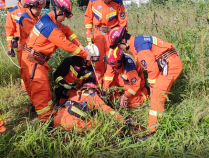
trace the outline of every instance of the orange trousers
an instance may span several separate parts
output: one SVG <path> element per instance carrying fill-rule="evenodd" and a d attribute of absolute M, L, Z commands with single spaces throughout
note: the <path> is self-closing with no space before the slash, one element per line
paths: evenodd
<path fill-rule="evenodd" d="M 151 90 L 150 98 L 151 102 L 151 108 L 149 112 L 149 124 L 148 126 L 149 132 L 153 132 L 157 130 L 156 129 L 157 119 L 162 117 L 162 113 L 164 110 L 164 104 L 167 97 L 169 91 L 171 87 L 174 82 L 178 77 L 180 74 L 182 70 L 182 63 L 178 55 L 172 55 L 172 56 L 168 58 L 168 72 L 167 76 L 165 76 L 162 74 L 159 75 L 152 89 Z"/>
<path fill-rule="evenodd" d="M 101 35 L 101 31 L 99 31 L 99 30 L 95 28 L 94 35 L 94 44 L 98 47 L 100 55 L 100 58 L 98 62 L 95 62 L 95 68 L 96 74 L 98 78 L 100 86 L 102 86 L 103 82 L 102 84 L 102 77 L 104 76 L 105 70 L 105 63 L 103 62 L 103 58 L 106 53 L 106 51 L 107 53 L 109 49 L 108 34 L 107 32 L 105 35 Z"/>
<path fill-rule="evenodd" d="M 4 126 L 4 122 L 0 113 L 0 133 L 2 133 L 6 131 L 6 127 Z"/>
<path fill-rule="evenodd" d="M 50 116 L 52 113 L 53 106 L 51 97 L 51 93 L 48 75 L 49 66 L 37 64 L 34 75 L 33 79 L 31 82 L 30 79 L 33 69 L 34 65 L 35 64 L 27 60 L 23 60 L 20 62 L 24 62 L 25 65 L 24 66 L 21 70 L 21 74 L 25 84 L 29 89 L 30 98 L 31 102 L 35 107 L 36 113 L 38 114 L 38 118 L 43 122 L 47 120 Z M 28 54 L 27 52 L 23 51 L 23 55 L 22 59 L 26 59 L 24 57 L 24 54 Z"/>
<path fill-rule="evenodd" d="M 136 94 L 129 98 L 128 107 L 131 108 L 135 108 L 142 105 L 148 98 L 149 97 L 147 89 L 144 87 L 143 87 L 137 91 Z M 114 78 L 114 80 L 110 85 L 109 87 L 117 86 L 124 87 L 124 82 L 120 77 L 116 78 L 118 77 Z M 114 99 L 112 96 L 111 94 L 111 100 L 116 99 L 118 99 L 120 97 L 120 93 L 116 92 L 114 95 Z"/>

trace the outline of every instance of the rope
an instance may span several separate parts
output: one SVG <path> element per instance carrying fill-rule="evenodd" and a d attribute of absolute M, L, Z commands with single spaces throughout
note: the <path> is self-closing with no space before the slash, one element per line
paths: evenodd
<path fill-rule="evenodd" d="M 20 69 L 20 67 L 15 63 L 13 61 L 9 55 L 7 53 L 4 47 L 4 46 L 0 40 L 0 42 L 4 52 L 6 55 L 14 65 Z"/>

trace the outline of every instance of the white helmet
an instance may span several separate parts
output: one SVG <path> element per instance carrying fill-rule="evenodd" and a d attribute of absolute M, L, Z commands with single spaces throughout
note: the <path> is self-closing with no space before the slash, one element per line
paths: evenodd
<path fill-rule="evenodd" d="M 91 60 L 94 62 L 95 62 L 99 61 L 100 55 L 99 54 L 99 50 L 97 46 L 93 44 L 88 44 L 85 48 L 84 46 L 85 51 L 91 56 Z"/>

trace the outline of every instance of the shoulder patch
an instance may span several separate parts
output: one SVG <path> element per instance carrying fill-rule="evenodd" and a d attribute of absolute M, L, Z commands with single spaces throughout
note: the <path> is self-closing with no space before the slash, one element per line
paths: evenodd
<path fill-rule="evenodd" d="M 124 20 L 125 18 L 125 12 L 121 12 L 120 14 L 120 18 Z"/>
<path fill-rule="evenodd" d="M 141 60 L 141 62 L 140 62 L 143 68 L 146 69 L 147 69 L 147 64 L 145 60 Z"/>
<path fill-rule="evenodd" d="M 19 8 L 16 6 L 15 7 L 8 10 L 9 13 L 10 11 L 10 13 Z"/>
<path fill-rule="evenodd" d="M 137 82 L 137 79 L 135 77 L 131 79 L 131 81 L 133 84 Z"/>

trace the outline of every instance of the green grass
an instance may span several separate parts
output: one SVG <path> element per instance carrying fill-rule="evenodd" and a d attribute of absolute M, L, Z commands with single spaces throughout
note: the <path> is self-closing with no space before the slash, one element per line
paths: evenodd
<path fill-rule="evenodd" d="M 81 133 L 64 131 L 57 128 L 50 132 L 46 130 L 47 125 L 44 125 L 39 122 L 35 115 L 29 112 L 29 101 L 28 96 L 20 89 L 20 77 L 19 70 L 7 59 L 0 46 L 0 108 L 7 127 L 10 131 L 8 134 L 0 135 L 0 153 L 1 157 L 99 157 L 209 157 L 209 98 L 208 94 L 209 90 L 209 53 L 209 26 L 206 18 L 209 14 L 209 2 L 200 0 L 197 4 L 190 1 L 179 2 L 165 1 L 164 5 L 158 5 L 154 3 L 143 5 L 139 8 L 135 6 L 127 7 L 128 21 L 129 32 L 135 36 L 142 34 L 148 35 L 152 35 L 174 44 L 176 48 L 180 53 L 180 57 L 183 63 L 183 72 L 174 84 L 169 95 L 169 99 L 165 105 L 165 111 L 163 115 L 163 119 L 159 121 L 158 131 L 154 136 L 143 142 L 139 142 L 135 144 L 130 144 L 130 138 L 120 140 L 114 130 L 124 127 L 106 114 L 96 116 L 99 121 L 95 123 L 95 128 L 88 132 Z M 66 22 L 77 35 L 80 41 L 85 45 L 87 44 L 86 39 L 83 15 L 84 11 L 74 6 L 74 17 Z M 146 126 L 148 121 L 148 109 L 139 107 L 130 111 L 118 110 L 126 116 L 131 116 L 140 124 Z M 63 59 L 70 55 L 59 49 L 53 56 L 49 63 L 53 71 L 49 73 L 51 85 L 53 91 L 54 83 L 52 80 L 52 75 L 56 68 Z M 6 47 L 4 27 L 5 21 L 5 17 L 0 17 L 0 38 Z M 137 135 L 142 135 L 142 132 L 138 132 Z M 17 64 L 17 59 L 13 59 Z M 118 105 L 117 101 L 113 104 Z"/>

